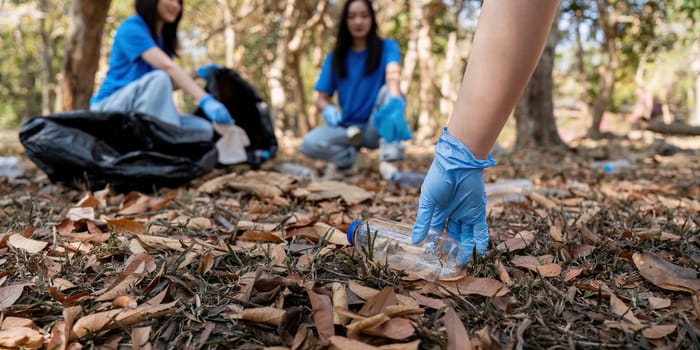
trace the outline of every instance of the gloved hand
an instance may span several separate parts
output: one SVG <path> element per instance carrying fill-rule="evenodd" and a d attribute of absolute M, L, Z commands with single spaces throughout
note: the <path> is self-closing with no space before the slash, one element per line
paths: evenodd
<path fill-rule="evenodd" d="M 342 114 L 338 107 L 332 104 L 328 104 L 322 111 L 322 115 L 325 121 L 328 126 L 335 127 L 339 125 L 342 120 Z"/>
<path fill-rule="evenodd" d="M 216 64 L 208 64 L 202 66 L 197 69 L 197 76 L 202 79 L 206 80 L 211 72 L 214 70 L 219 69 L 222 67 Z"/>
<path fill-rule="evenodd" d="M 411 133 L 410 128 L 404 116 L 405 114 L 405 102 L 402 96 L 391 96 L 375 113 L 373 117 L 373 124 L 378 133 L 381 138 L 390 143 L 411 139 Z"/>
<path fill-rule="evenodd" d="M 223 104 L 218 101 L 213 97 L 209 94 L 205 94 L 199 101 L 199 107 L 203 110 L 205 114 L 212 122 L 220 124 L 235 124 L 229 112 Z"/>
<path fill-rule="evenodd" d="M 478 254 L 485 254 L 487 249 L 489 236 L 486 218 L 486 198 L 483 175 L 483 169 L 495 165 L 495 161 L 490 156 L 485 160 L 479 160 L 474 157 L 469 149 L 459 140 L 448 134 L 445 127 L 436 147 L 434 159 L 422 185 L 416 222 L 412 234 L 412 244 L 420 243 L 431 229 L 442 233 L 447 219 L 447 233 L 456 238 L 460 243 L 461 252 L 458 258 L 460 264 L 465 265 L 470 259 L 475 246 Z"/>

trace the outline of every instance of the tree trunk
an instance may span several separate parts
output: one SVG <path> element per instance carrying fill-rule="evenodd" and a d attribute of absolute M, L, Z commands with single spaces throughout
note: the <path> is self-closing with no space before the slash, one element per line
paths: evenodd
<path fill-rule="evenodd" d="M 232 11 L 229 5 L 227 0 L 219 0 L 219 6 L 223 12 L 224 29 L 225 59 L 225 63 L 226 67 L 234 68 L 234 55 L 236 43 L 236 38 L 234 29 L 233 16 Z"/>
<path fill-rule="evenodd" d="M 441 118 L 440 122 L 443 124 L 447 123 L 453 109 L 456 97 L 455 94 L 456 90 L 454 82 L 454 77 L 459 76 L 455 72 L 457 53 L 457 32 L 455 30 L 449 34 L 442 75 L 441 88 L 440 86 L 441 93 L 439 106 Z"/>
<path fill-rule="evenodd" d="M 275 52 L 275 57 L 268 71 L 268 85 L 270 92 L 270 112 L 277 130 L 286 130 L 285 125 L 288 121 L 285 112 L 285 107 L 287 103 L 287 97 L 283 81 L 283 74 L 287 61 L 288 43 L 290 38 L 289 34 L 294 23 L 295 0 L 287 0 L 281 4 L 284 9 L 280 31 Z"/>
<path fill-rule="evenodd" d="M 32 115 L 31 108 L 32 103 L 31 98 L 31 92 L 33 88 L 32 83 L 32 79 L 28 70 L 31 65 L 31 61 L 24 42 L 24 34 L 20 25 L 18 25 L 14 31 L 14 37 L 19 53 L 22 58 L 24 67 L 21 71 L 22 85 L 24 92 L 24 108 L 21 115 L 21 119 L 22 123 L 28 121 Z"/>
<path fill-rule="evenodd" d="M 413 79 L 414 72 L 417 61 L 417 57 L 418 33 L 421 27 L 422 13 L 422 6 L 423 0 L 410 0 L 409 13 L 408 44 L 406 53 L 403 60 L 401 83 L 401 91 L 406 94 L 409 92 L 411 82 Z"/>
<path fill-rule="evenodd" d="M 553 112 L 553 80 L 552 76 L 554 61 L 554 51 L 558 40 L 557 25 L 558 20 L 555 20 L 549 35 L 541 58 L 516 108 L 515 114 L 517 125 L 516 148 L 531 146 L 565 146 L 558 133 Z"/>
<path fill-rule="evenodd" d="M 436 118 L 436 91 L 434 81 L 435 74 L 433 68 L 435 65 L 432 53 L 432 39 L 431 37 L 434 15 L 426 5 L 420 9 L 421 13 L 420 29 L 418 33 L 418 39 L 417 52 L 420 71 L 420 90 L 419 94 L 420 110 L 418 121 L 418 130 L 415 137 L 419 141 L 425 140 L 435 135 L 438 129 Z"/>
<path fill-rule="evenodd" d="M 89 108 L 89 100 L 94 88 L 94 77 L 98 67 L 104 27 L 111 0 L 73 0 L 71 11 L 71 24 L 67 37 L 65 59 L 62 74 L 62 101 L 63 110 L 84 109 Z"/>
<path fill-rule="evenodd" d="M 51 90 L 53 82 L 51 77 L 53 77 L 52 66 L 51 43 L 49 38 L 50 34 L 47 28 L 48 5 L 46 0 L 40 0 L 39 5 L 41 13 L 40 22 L 40 33 L 42 41 L 41 53 L 43 66 L 42 72 L 43 82 L 41 90 L 42 90 L 42 115 L 47 115 L 51 113 Z"/>
<path fill-rule="evenodd" d="M 604 51 L 607 57 L 607 62 L 600 64 L 599 69 L 601 80 L 601 87 L 593 106 L 592 115 L 592 124 L 589 132 L 589 136 L 596 138 L 600 137 L 600 126 L 605 112 L 610 102 L 614 90 L 615 80 L 615 74 L 618 68 L 619 60 L 617 49 L 617 43 L 619 39 L 617 33 L 618 14 L 617 10 L 608 6 L 607 0 L 596 0 L 599 14 L 598 18 L 600 26 L 603 32 L 604 39 Z"/>
<path fill-rule="evenodd" d="M 584 54 L 583 42 L 580 28 L 581 24 L 581 18 L 584 13 L 580 10 L 576 12 L 574 17 L 575 23 L 576 52 L 577 60 L 576 58 L 577 74 L 579 81 L 584 82 L 588 80 L 585 63 Z M 580 93 L 580 98 L 582 103 L 581 110 L 581 115 L 585 118 L 591 118 L 590 103 L 590 97 L 586 87 L 584 84 Z"/>

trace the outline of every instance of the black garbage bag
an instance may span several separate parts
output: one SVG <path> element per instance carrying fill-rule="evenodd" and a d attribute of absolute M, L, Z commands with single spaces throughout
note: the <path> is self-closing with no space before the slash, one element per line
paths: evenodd
<path fill-rule="evenodd" d="M 161 187 L 176 187 L 208 172 L 216 166 L 217 154 L 213 140 L 197 140 L 195 136 L 178 127 L 163 122 L 152 116 L 139 113 L 121 113 L 82 111 L 75 111 L 33 118 L 21 127 L 19 137 L 29 159 L 47 174 L 51 181 L 79 188 L 86 186 L 92 191 L 102 189 L 108 184 L 117 191 L 124 192 L 132 190 L 149 192 Z"/>
<path fill-rule="evenodd" d="M 219 68 L 211 71 L 207 78 L 205 89 L 208 92 L 225 106 L 239 127 L 245 130 L 250 140 L 250 145 L 246 148 L 247 162 L 253 168 L 258 168 L 262 163 L 276 155 L 278 148 L 277 141 L 267 105 L 255 88 L 236 71 L 229 68 Z M 195 114 L 205 118 L 202 109 L 196 109 Z M 262 156 L 263 152 L 267 152 L 268 158 Z"/>

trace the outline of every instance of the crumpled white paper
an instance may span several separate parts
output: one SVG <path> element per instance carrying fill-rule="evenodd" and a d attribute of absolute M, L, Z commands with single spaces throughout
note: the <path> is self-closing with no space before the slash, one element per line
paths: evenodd
<path fill-rule="evenodd" d="M 245 148 L 246 146 L 250 145 L 250 141 L 245 130 L 235 125 L 219 124 L 215 123 L 213 124 L 215 131 L 222 137 L 216 142 L 216 146 L 218 153 L 218 162 L 225 165 L 241 163 L 247 161 L 247 154 Z"/>

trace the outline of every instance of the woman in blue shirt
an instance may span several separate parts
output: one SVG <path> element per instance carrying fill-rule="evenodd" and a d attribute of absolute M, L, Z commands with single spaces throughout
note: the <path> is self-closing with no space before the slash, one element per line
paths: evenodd
<path fill-rule="evenodd" d="M 410 131 L 404 116 L 405 102 L 400 90 L 400 50 L 396 41 L 379 37 L 375 13 L 369 0 L 350 0 L 345 3 L 342 12 L 334 50 L 326 58 L 315 86 L 315 103 L 321 112 L 326 123 L 311 131 L 303 140 L 300 151 L 311 158 L 325 160 L 331 165 L 341 169 L 350 168 L 354 163 L 358 147 L 379 148 L 381 161 L 388 162 L 403 159 L 403 148 L 399 141 L 411 139 Z M 338 94 L 338 105 L 333 104 L 331 100 L 336 90 Z"/>
<path fill-rule="evenodd" d="M 109 57 L 109 68 L 100 89 L 91 99 L 90 110 L 99 111 L 140 112 L 154 116 L 167 123 L 178 126 L 201 136 L 202 140 L 210 140 L 214 134 L 211 123 L 192 115 L 181 115 L 177 112 L 172 94 L 175 87 L 181 88 L 195 99 L 208 118 L 214 123 L 232 124 L 233 120 L 225 107 L 204 90 L 182 69 L 172 61 L 178 50 L 177 28 L 182 16 L 183 0 L 135 0 L 136 15 L 127 18 L 117 30 Z"/>

